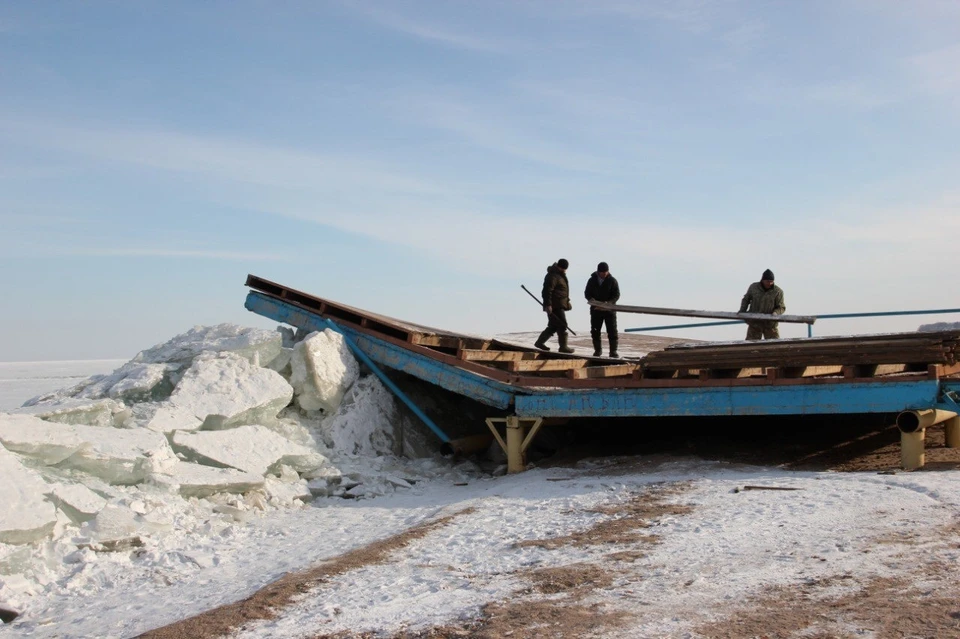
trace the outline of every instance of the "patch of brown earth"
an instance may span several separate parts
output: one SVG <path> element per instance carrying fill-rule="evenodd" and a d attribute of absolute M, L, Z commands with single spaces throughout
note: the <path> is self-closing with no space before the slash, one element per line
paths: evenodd
<path fill-rule="evenodd" d="M 552 600 L 528 600 L 490 603 L 484 606 L 479 619 L 459 625 L 448 625 L 417 631 L 406 631 L 392 635 L 389 639 L 443 639 L 465 637 L 471 639 L 538 639 L 542 638 L 561 639 L 585 639 L 611 636 L 611 632 L 625 625 L 630 616 L 601 604 L 583 604 L 564 599 Z M 382 636 L 374 634 L 338 634 L 319 637 L 314 639 L 374 639 Z"/>
<path fill-rule="evenodd" d="M 581 592 L 599 588 L 607 588 L 614 582 L 611 572 L 593 564 L 585 563 L 578 563 L 570 565 L 540 569 L 529 572 L 525 575 L 533 582 L 536 590 L 544 594 L 555 594 L 573 591 Z"/>
<path fill-rule="evenodd" d="M 658 520 L 666 516 L 674 516 L 688 514 L 693 508 L 688 505 L 666 503 L 667 499 L 676 496 L 690 487 L 686 482 L 672 484 L 655 484 L 650 488 L 633 496 L 627 501 L 591 509 L 589 512 L 612 515 L 616 518 L 598 522 L 590 528 L 554 538 L 522 541 L 515 544 L 517 548 L 534 547 L 553 549 L 571 545 L 578 547 L 607 544 L 657 543 L 656 536 L 639 533 L 643 529 L 648 528 Z"/>
<path fill-rule="evenodd" d="M 591 597 L 610 587 L 618 576 L 625 574 L 626 570 L 613 565 L 578 563 L 570 565 L 521 571 L 514 574 L 531 582 L 532 586 L 514 593 L 513 599 L 490 603 L 484 606 L 478 619 L 415 631 L 406 631 L 392 635 L 390 639 L 433 639 L 459 637 L 475 639 L 528 639 L 549 638 L 572 639 L 615 636 L 617 630 L 631 622 L 634 616 L 630 613 L 612 606 L 588 602 Z M 618 518 L 601 522 L 587 530 L 549 539 L 520 542 L 515 547 L 536 547 L 554 549 L 569 545 L 583 546 L 604 544 L 657 543 L 657 536 L 636 532 L 650 526 L 662 517 L 687 514 L 693 510 L 691 506 L 665 503 L 670 499 L 690 488 L 690 483 L 655 484 L 624 502 L 613 503 L 595 508 L 590 512 L 613 515 Z M 615 563 L 633 561 L 644 556 L 639 549 L 608 554 L 605 558 Z M 328 635 L 317 639 L 373 639 L 377 634 L 348 634 Z M 548 595 L 546 599 L 533 597 Z"/>
<path fill-rule="evenodd" d="M 190 639 L 200 637 L 215 637 L 229 634 L 248 622 L 275 618 L 295 597 L 309 591 L 330 578 L 362 567 L 384 563 L 390 554 L 450 523 L 459 516 L 475 511 L 472 507 L 438 519 L 420 524 L 391 537 L 380 540 L 328 560 L 317 566 L 302 572 L 287 574 L 243 600 L 229 604 L 145 633 L 139 636 L 145 639 Z"/>
<path fill-rule="evenodd" d="M 819 637 L 835 639 L 854 639 L 867 635 L 879 639 L 960 637 L 960 578 L 953 569 L 942 561 L 927 559 L 917 562 L 912 574 L 926 585 L 920 587 L 905 577 L 875 577 L 857 585 L 851 584 L 852 575 L 840 575 L 793 586 L 772 588 L 765 596 L 752 600 L 749 607 L 736 611 L 724 619 L 699 626 L 697 632 L 712 639 L 740 639 L 746 637 L 763 637 L 767 639 L 785 639 Z M 825 590 L 844 584 L 854 589 L 839 595 L 830 595 Z"/>

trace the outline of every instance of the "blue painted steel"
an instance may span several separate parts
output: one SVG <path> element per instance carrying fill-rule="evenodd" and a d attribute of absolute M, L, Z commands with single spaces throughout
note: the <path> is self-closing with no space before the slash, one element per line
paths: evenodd
<path fill-rule="evenodd" d="M 435 360 L 357 331 L 347 326 L 340 326 L 344 334 L 351 337 L 359 349 L 377 363 L 403 372 L 461 395 L 469 397 L 488 405 L 503 409 L 509 408 L 517 391 L 511 386 Z M 318 315 L 252 290 L 246 298 L 245 307 L 251 311 L 277 321 L 309 331 L 326 329 L 326 320 Z"/>
<path fill-rule="evenodd" d="M 351 338 L 358 350 L 378 364 L 408 373 L 423 380 L 498 408 L 506 409 L 513 405 L 518 416 L 535 417 L 718 416 L 759 415 L 872 413 L 897 412 L 907 409 L 942 408 L 947 402 L 940 390 L 960 392 L 960 382 L 929 380 L 826 384 L 798 384 L 680 388 L 654 388 L 569 390 L 539 390 L 514 387 L 430 358 L 345 326 L 339 326 L 344 335 Z M 250 292 L 245 303 L 247 309 L 271 319 L 307 330 L 321 330 L 328 326 L 327 321 L 318 315 L 257 292 Z"/>
<path fill-rule="evenodd" d="M 960 309 L 934 309 L 930 310 L 898 311 L 829 314 L 816 315 L 816 320 L 828 319 L 870 317 L 940 314 L 960 313 Z M 646 327 L 626 328 L 623 332 L 643 332 L 657 330 L 665 330 L 716 326 L 740 324 L 745 320 L 666 325 Z M 812 337 L 812 324 L 807 324 L 808 337 Z"/>
<path fill-rule="evenodd" d="M 865 413 L 898 412 L 905 409 L 931 408 L 938 404 L 940 383 L 934 379 L 921 381 L 826 384 L 801 384 L 766 386 L 741 386 L 653 389 L 622 389 L 579 391 L 551 391 L 516 397 L 515 411 L 518 416 L 543 417 L 712 416 Z"/>

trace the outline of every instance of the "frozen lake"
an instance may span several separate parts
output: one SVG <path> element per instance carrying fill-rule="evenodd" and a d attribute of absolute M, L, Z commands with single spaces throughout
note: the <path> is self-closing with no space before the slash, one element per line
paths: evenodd
<path fill-rule="evenodd" d="M 73 385 L 92 375 L 109 373 L 127 361 L 122 359 L 102 359 L 94 360 L 43 361 L 39 362 L 0 362 L 0 411 L 13 409 L 19 407 L 27 400 L 37 395 Z"/>

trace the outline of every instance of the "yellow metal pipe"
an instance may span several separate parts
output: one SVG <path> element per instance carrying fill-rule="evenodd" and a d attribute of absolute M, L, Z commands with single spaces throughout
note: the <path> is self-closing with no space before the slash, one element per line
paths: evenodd
<path fill-rule="evenodd" d="M 960 448 L 960 416 L 956 416 L 949 419 L 944 422 L 945 434 L 945 442 L 947 447 L 952 448 Z"/>
<path fill-rule="evenodd" d="M 899 413 L 896 419 L 896 424 L 902 433 L 911 433 L 919 431 L 957 416 L 956 412 L 934 409 L 926 409 L 924 410 L 909 410 Z"/>
<path fill-rule="evenodd" d="M 914 470 L 920 468 L 924 465 L 925 461 L 924 441 L 925 433 L 925 429 L 921 429 L 911 432 L 906 432 L 901 429 L 901 466 L 906 470 Z"/>
<path fill-rule="evenodd" d="M 520 418 L 515 416 L 506 417 L 506 435 L 508 466 L 508 473 L 517 473 L 522 472 L 526 469 L 525 456 L 525 452 L 523 448 L 523 442 L 526 430 L 521 424 Z"/>

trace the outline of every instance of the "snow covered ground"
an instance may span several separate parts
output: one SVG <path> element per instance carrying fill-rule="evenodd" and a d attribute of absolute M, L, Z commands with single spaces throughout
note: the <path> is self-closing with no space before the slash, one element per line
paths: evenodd
<path fill-rule="evenodd" d="M 0 483 L 6 493 L 0 511 L 0 608 L 18 612 L 16 620 L 0 626 L 0 637 L 128 637 L 180 621 L 152 636 L 317 637 L 513 636 L 612 637 L 841 637 L 948 636 L 958 623 L 960 500 L 960 472 L 953 470 L 891 474 L 806 472 L 666 456 L 609 458 L 503 476 L 501 466 L 438 457 L 429 435 L 408 419 L 378 381 L 361 370 L 335 334 L 324 332 L 295 343 L 291 334 L 223 325 L 195 328 L 104 373 L 0 415 Z M 42 378 L 43 366 L 26 371 Z"/>
<path fill-rule="evenodd" d="M 17 408 L 32 397 L 72 385 L 90 376 L 108 372 L 122 364 L 126 360 L 100 360 L 49 361 L 37 362 L 0 362 L 0 411 Z"/>

